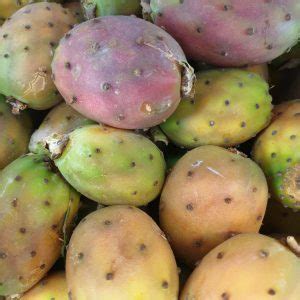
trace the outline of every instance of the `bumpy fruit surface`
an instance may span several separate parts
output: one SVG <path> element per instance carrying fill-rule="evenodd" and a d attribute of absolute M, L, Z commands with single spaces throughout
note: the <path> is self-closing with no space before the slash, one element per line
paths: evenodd
<path fill-rule="evenodd" d="M 135 300 L 139 299 L 148 300 L 176 300 L 178 292 L 178 273 L 174 256 L 170 247 L 163 233 L 153 220 L 146 214 L 137 208 L 126 206 L 112 206 L 97 211 L 84 218 L 75 230 L 70 242 L 67 254 L 66 272 L 70 298 L 76 300 Z"/>
<path fill-rule="evenodd" d="M 215 146 L 202 146 L 187 153 L 178 161 L 169 176 L 162 192 L 160 206 L 160 223 L 163 230 L 167 235 L 177 257 L 190 265 L 194 264 L 212 249 L 225 240 L 239 233 L 246 232 L 259 232 L 265 212 L 268 196 L 267 182 L 261 169 L 251 160 L 228 150 Z"/>
<path fill-rule="evenodd" d="M 119 128 L 135 129 L 151 127 L 160 123 L 172 114 L 178 105 L 182 94 L 190 94 L 192 86 L 193 71 L 187 64 L 186 59 L 182 50 L 175 40 L 160 28 L 150 23 L 135 17 L 121 16 L 108 16 L 88 21 L 77 26 L 62 40 L 56 50 L 52 68 L 55 78 L 55 84 L 68 104 L 85 116 L 93 120 Z M 183 79 L 181 72 L 185 73 Z M 127 28 L 125 32 L 122 28 Z"/>
<path fill-rule="evenodd" d="M 31 108 L 40 110 L 49 108 L 56 104 L 60 99 L 57 91 L 51 78 L 51 69 L 50 64 L 53 58 L 54 50 L 62 36 L 76 23 L 76 19 L 68 10 L 63 8 L 60 4 L 52 3 L 35 3 L 22 8 L 13 15 L 10 20 L 6 21 L 0 29 L 1 42 L 0 47 L 0 92 L 6 96 L 14 98 L 26 104 Z"/>
<path fill-rule="evenodd" d="M 212 70 L 198 73 L 195 86 L 195 96 L 191 99 L 183 99 L 175 112 L 161 127 L 168 137 L 178 145 L 190 148 L 208 144 L 223 146 L 230 146 L 239 144 L 246 141 L 254 136 L 266 126 L 270 122 L 272 106 L 271 101 L 272 99 L 268 91 L 268 85 L 259 75 L 241 70 L 229 69 L 224 69 L 220 70 Z"/>
<path fill-rule="evenodd" d="M 300 8 L 298 0 L 275 0 L 271 1 L 253 0 L 233 0 L 229 1 L 211 0 L 151 0 L 149 8 L 157 25 L 162 26 L 181 44 L 188 57 L 195 60 L 200 60 L 220 66 L 242 66 L 248 64 L 258 64 L 268 62 L 277 57 L 296 44 L 300 33 Z M 142 2 L 150 2 L 148 0 Z"/>
<path fill-rule="evenodd" d="M 11 106 L 6 103 L 4 97 L 0 95 L 0 170 L 7 166 L 11 162 L 20 156 L 26 153 L 30 137 L 32 125 L 29 117 L 27 112 L 22 112 L 21 115 L 13 115 L 11 112 Z"/>
<path fill-rule="evenodd" d="M 0 5 L 0 21 L 8 18 L 14 13 L 21 8 L 26 5 L 35 2 L 46 2 L 46 0 L 1 0 Z M 58 0 L 56 0 L 50 1 L 52 0 L 47 0 L 47 2 L 62 2 Z"/>
<path fill-rule="evenodd" d="M 141 15 L 141 9 L 140 0 L 82 0 L 81 2 L 86 14 L 87 18 L 91 19 L 97 16 L 120 15 Z"/>
<path fill-rule="evenodd" d="M 117 129 L 99 125 L 89 125 L 82 128 L 79 128 L 70 133 L 67 143 L 60 156 L 55 160 L 55 164 L 66 179 L 72 186 L 85 196 L 102 204 L 107 205 L 119 204 L 144 205 L 157 197 L 161 190 L 164 180 L 166 167 L 163 155 L 154 143 L 141 135 L 129 131 Z M 55 153 L 52 148 L 50 143 L 50 152 Z M 52 145 L 56 145 L 56 139 Z"/>
<path fill-rule="evenodd" d="M 21 297 L 21 300 L 69 300 L 67 291 L 67 287 L 66 280 L 64 272 L 57 272 L 49 275 L 43 279 L 35 286 Z"/>
<path fill-rule="evenodd" d="M 57 106 L 53 108 L 45 118 L 40 126 L 33 134 L 31 138 L 29 146 L 29 150 L 34 153 L 49 153 L 45 148 L 47 138 L 56 134 L 65 134 L 69 133 L 75 129 L 82 126 L 93 124 L 94 122 L 84 117 L 65 103 L 62 103 Z"/>
<path fill-rule="evenodd" d="M 0 295 L 11 295 L 25 292 L 37 283 L 48 272 L 60 255 L 62 244 L 62 240 L 77 211 L 79 203 L 79 195 L 57 174 L 53 172 L 49 163 L 44 156 L 31 154 L 19 158 L 6 167 L 0 174 L 0 283 Z"/>
<path fill-rule="evenodd" d="M 253 151 L 253 158 L 262 168 L 267 176 L 273 197 L 284 205 L 298 211 L 300 208 L 300 152 L 297 150 L 300 146 L 300 100 L 284 103 L 277 108 L 275 108 L 274 115 L 275 115 L 274 120 L 270 125 L 260 136 L 255 143 Z"/>
<path fill-rule="evenodd" d="M 299 279 L 300 273 L 300 260 L 295 254 L 275 240 L 269 237 L 258 234 L 241 234 L 223 243 L 211 251 L 201 262 L 191 275 L 181 295 L 180 300 L 187 300 L 194 299 L 201 300 L 208 299 L 212 300 L 227 299 L 237 299 L 250 300 L 254 299 L 265 300 L 273 299 L 284 300 L 295 300 L 299 299 L 300 291 Z"/>

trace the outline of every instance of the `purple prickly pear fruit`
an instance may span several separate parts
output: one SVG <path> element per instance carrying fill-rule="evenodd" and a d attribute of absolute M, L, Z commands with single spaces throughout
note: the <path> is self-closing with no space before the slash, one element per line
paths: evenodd
<path fill-rule="evenodd" d="M 30 154 L 17 159 L 0 172 L 0 291 L 0 295 L 10 295 L 24 293 L 37 283 L 48 272 L 60 255 L 64 241 L 78 209 L 79 203 L 79 196 L 62 178 L 52 167 L 46 156 Z"/>
<path fill-rule="evenodd" d="M 69 299 L 82 300 L 80 299 L 123 300 L 141 299 L 146 300 L 178 300 L 178 272 L 173 252 L 164 234 L 153 220 L 145 213 L 137 208 L 123 205 L 104 208 L 92 213 L 82 220 L 75 230 L 71 238 L 67 254 L 66 271 Z"/>
<path fill-rule="evenodd" d="M 300 291 L 299 279 L 300 273 L 300 260 L 293 252 L 293 245 L 290 244 L 291 250 L 284 246 L 274 239 L 260 234 L 241 234 L 226 241 L 207 254 L 189 278 L 181 294 L 180 300 L 197 299 L 225 300 L 236 299 L 250 300 L 254 299 L 265 300 L 273 299 L 288 300 L 295 300 L 299 299 Z M 290 237 L 290 243 L 296 244 L 296 241 Z"/>
<path fill-rule="evenodd" d="M 85 20 L 84 15 L 84 13 L 81 5 L 80 2 L 68 2 L 64 4 L 63 5 L 63 6 L 71 11 L 76 19 L 77 19 L 78 23 L 80 23 L 84 21 Z"/>
<path fill-rule="evenodd" d="M 300 153 L 298 150 L 300 146 L 300 100 L 296 100 L 283 103 L 274 109 L 274 120 L 262 134 L 258 138 L 254 146 L 252 155 L 255 161 L 261 166 L 267 177 L 273 198 L 280 202 L 285 206 L 296 210 L 300 210 Z"/>
<path fill-rule="evenodd" d="M 46 142 L 47 138 L 56 134 L 67 134 L 71 132 L 75 129 L 87 125 L 95 123 L 81 115 L 71 107 L 65 103 L 61 103 L 52 109 L 45 118 L 37 130 L 33 134 L 30 139 L 29 148 L 30 152 L 37 153 L 43 153 L 47 154 L 49 153 L 46 148 Z"/>
<path fill-rule="evenodd" d="M 160 28 L 150 23 L 135 17 L 121 16 L 108 16 L 88 21 L 77 26 L 62 39 L 56 51 L 52 65 L 52 69 L 55 76 L 55 84 L 67 103 L 82 114 L 90 119 L 119 128 L 133 129 L 151 127 L 160 123 L 174 112 L 180 101 L 182 94 L 189 95 L 192 89 L 193 77 L 193 70 L 189 66 L 182 50 L 175 40 Z M 126 27 L 126 31 L 121 29 Z"/>
<path fill-rule="evenodd" d="M 29 116 L 27 112 L 23 112 L 19 115 L 15 115 L 11 113 L 11 106 L 5 102 L 5 98 L 0 95 L 0 170 L 2 169 L 14 160 L 27 152 L 28 145 L 32 128 L 32 124 Z"/>
<path fill-rule="evenodd" d="M 233 0 L 229 1 L 213 0 L 150 0 L 144 0 L 144 6 L 152 16 L 156 24 L 165 28 L 182 46 L 188 58 L 195 60 L 200 60 L 220 66 L 242 66 L 248 64 L 259 64 L 268 62 L 277 57 L 296 44 L 300 34 L 300 8 L 298 0 L 274 0 L 270 1 L 254 0 Z"/>
<path fill-rule="evenodd" d="M 269 93 L 269 87 L 263 78 L 256 74 L 242 70 L 234 69 L 222 69 L 218 70 L 213 70 L 197 73 L 195 88 L 196 93 L 194 97 L 190 99 L 183 99 L 173 115 L 165 122 L 160 125 L 165 134 L 176 144 L 182 146 L 189 148 L 193 148 L 202 145 L 234 146 L 244 142 L 250 139 L 267 126 L 271 118 L 272 104 L 272 99 Z"/>
<path fill-rule="evenodd" d="M 0 35 L 1 39 L 0 48 L 0 93 L 24 103 L 31 108 L 39 110 L 47 109 L 53 106 L 62 99 L 58 96 L 58 92 L 51 78 L 51 63 L 55 48 L 63 35 L 72 28 L 76 21 L 72 13 L 65 9 L 60 4 L 52 3 L 35 3 L 22 8 L 13 15 L 0 29 Z"/>
<path fill-rule="evenodd" d="M 69 300 L 68 296 L 66 279 L 64 272 L 55 272 L 42 279 L 41 281 L 30 290 L 22 296 L 20 300 Z"/>
<path fill-rule="evenodd" d="M 192 266 L 212 249 L 227 239 L 239 233 L 250 232 L 259 232 L 266 209 L 268 194 L 268 189 L 266 179 L 261 169 L 252 161 L 236 151 L 214 146 L 203 146 L 192 150 L 186 154 L 176 163 L 167 180 L 162 192 L 160 204 L 160 223 L 163 230 L 167 235 L 174 251 L 179 259 Z"/>
<path fill-rule="evenodd" d="M 105 205 L 123 204 L 127 204 L 139 206 L 146 205 L 158 196 L 164 183 L 166 166 L 163 155 L 154 143 L 142 135 L 134 133 L 130 131 L 112 128 L 100 125 L 88 125 L 81 128 L 77 128 L 67 136 L 55 137 L 48 139 L 47 145 L 50 151 L 53 155 L 54 161 L 61 173 L 70 184 L 82 194 L 91 199 Z"/>

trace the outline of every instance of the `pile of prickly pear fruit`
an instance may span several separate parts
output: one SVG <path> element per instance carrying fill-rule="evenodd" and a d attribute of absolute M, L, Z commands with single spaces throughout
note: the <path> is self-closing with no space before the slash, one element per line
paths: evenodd
<path fill-rule="evenodd" d="M 300 0 L 92 0 L 0 0 L 0 300 L 296 300 L 300 299 Z"/>

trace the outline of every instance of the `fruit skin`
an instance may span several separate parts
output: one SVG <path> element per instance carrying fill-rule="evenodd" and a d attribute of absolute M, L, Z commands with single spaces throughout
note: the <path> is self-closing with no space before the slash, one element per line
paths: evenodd
<path fill-rule="evenodd" d="M 79 196 L 60 176 L 51 170 L 49 161 L 43 156 L 30 154 L 17 159 L 0 172 L 0 237 L 1 241 L 0 250 L 0 295 L 11 295 L 25 292 L 37 283 L 49 270 L 60 256 L 62 241 L 76 214 L 79 204 Z"/>
<path fill-rule="evenodd" d="M 22 112 L 22 114 L 17 116 L 12 114 L 10 105 L 5 102 L 5 98 L 0 95 L 0 170 L 6 166 L 21 155 L 26 153 L 32 129 L 32 125 L 31 120 L 27 112 Z"/>
<path fill-rule="evenodd" d="M 90 19 L 101 16 L 116 15 L 141 15 L 141 9 L 140 0 L 82 0 L 81 2 L 86 14 L 87 18 Z"/>
<path fill-rule="evenodd" d="M 29 147 L 30 152 L 43 154 L 42 153 L 48 154 L 49 152 L 45 147 L 47 138 L 56 134 L 65 134 L 69 133 L 75 129 L 79 127 L 87 125 L 94 124 L 94 122 L 86 118 L 73 109 L 65 103 L 61 103 L 52 109 L 45 118 L 37 130 L 33 134 L 31 137 Z"/>
<path fill-rule="evenodd" d="M 259 75 L 267 82 L 269 82 L 269 73 L 268 64 L 264 63 L 266 64 L 252 65 L 254 66 L 247 66 L 243 68 L 242 69 L 246 71 L 255 73 Z"/>
<path fill-rule="evenodd" d="M 17 0 L 19 1 L 13 0 L 1 0 L 0 5 L 0 21 L 3 20 L 3 21 L 8 18 L 14 13 L 21 8 L 26 5 L 29 4 L 36 2 L 47 2 L 42 0 Z M 48 2 L 62 2 L 58 0 L 53 1 L 49 0 L 48 0 L 47 1 Z"/>
<path fill-rule="evenodd" d="M 64 4 L 63 5 L 63 6 L 71 11 L 76 19 L 77 19 L 78 23 L 84 22 L 85 21 L 84 12 L 82 7 L 80 3 L 81 2 L 77 2 L 73 1 L 75 2 L 68 2 Z"/>
<path fill-rule="evenodd" d="M 55 84 L 67 103 L 82 114 L 90 119 L 107 124 L 113 127 L 131 129 L 152 127 L 160 123 L 172 114 L 178 105 L 181 98 L 181 89 L 184 94 L 190 94 L 192 88 L 193 70 L 187 64 L 185 56 L 177 42 L 163 30 L 150 23 L 135 17 L 121 16 L 107 16 L 88 21 L 77 26 L 60 43 L 56 51 L 52 65 L 52 69 L 55 76 Z M 119 28 L 127 28 L 126 33 Z M 185 73 L 182 79 L 181 72 Z"/>
<path fill-rule="evenodd" d="M 53 57 L 54 50 L 62 36 L 76 23 L 76 20 L 70 12 L 59 4 L 53 3 L 35 3 L 22 8 L 15 13 L 0 29 L 1 42 L 0 45 L 0 92 L 6 96 L 14 98 L 26 104 L 31 108 L 39 110 L 47 109 L 53 106 L 61 100 L 51 78 L 51 69 L 50 65 Z"/>
<path fill-rule="evenodd" d="M 162 129 L 165 133 L 175 144 L 189 148 L 193 148 L 202 145 L 209 144 L 223 146 L 233 146 L 247 141 L 268 125 L 271 117 L 272 104 L 271 103 L 272 99 L 268 91 L 269 87 L 267 83 L 258 75 L 247 71 L 232 69 L 221 69 L 196 73 L 195 96 L 191 99 L 183 99 L 174 114 L 165 122 L 160 125 Z"/>
<path fill-rule="evenodd" d="M 163 233 L 152 219 L 138 208 L 127 206 L 111 206 L 97 211 L 84 218 L 73 233 L 67 253 L 66 272 L 69 294 L 73 300 L 94 300 L 98 299 L 105 300 L 136 300 L 140 299 L 147 300 L 176 300 L 178 293 L 178 273 L 175 259 L 171 249 Z"/>
<path fill-rule="evenodd" d="M 69 300 L 67 292 L 67 286 L 66 282 L 65 273 L 61 271 L 62 272 L 56 272 L 49 275 L 43 279 L 35 286 L 20 298 L 20 300 L 47 300 L 51 299 L 56 300 L 54 299 L 63 300 Z"/>
<path fill-rule="evenodd" d="M 300 261 L 298 257 L 287 248 L 282 245 L 276 240 L 266 236 L 252 233 L 253 234 L 241 234 L 226 241 L 214 249 L 204 258 L 188 280 L 179 300 L 204 299 L 216 300 L 223 299 L 237 299 L 250 300 L 254 299 L 265 300 L 275 298 L 279 300 L 294 300 L 299 299 L 300 289 L 299 283 L 300 269 Z"/>
<path fill-rule="evenodd" d="M 253 0 L 233 0 L 227 3 L 219 0 L 186 0 L 182 2 L 178 0 L 150 0 L 150 10 L 156 24 L 165 28 L 181 45 L 188 58 L 195 60 L 201 60 L 219 66 L 242 66 L 248 64 L 259 64 L 268 62 L 282 54 L 298 42 L 300 30 L 300 8 L 298 0 L 275 0 L 271 1 Z"/>
<path fill-rule="evenodd" d="M 299 180 L 300 174 L 300 152 L 295 150 L 300 147 L 299 137 L 300 115 L 300 100 L 294 100 L 296 101 L 286 102 L 274 109 L 274 120 L 270 125 L 258 138 L 253 148 L 252 155 L 253 159 L 261 166 L 265 173 L 269 182 L 270 190 L 274 199 L 282 203 L 285 207 L 289 207 L 295 210 L 300 210 L 300 204 Z"/>
<path fill-rule="evenodd" d="M 260 168 L 251 160 L 223 148 L 215 146 L 203 146 L 190 151 L 179 160 L 171 172 L 162 191 L 159 214 L 161 227 L 168 237 L 176 256 L 181 260 L 189 265 L 194 264 L 216 246 L 236 234 L 246 232 L 258 232 L 261 226 L 267 204 L 268 194 L 268 189 L 265 177 Z"/>
<path fill-rule="evenodd" d="M 158 196 L 162 188 L 164 182 L 166 166 L 163 155 L 154 143 L 143 136 L 129 131 L 111 128 L 106 126 L 98 125 L 89 125 L 82 128 L 79 128 L 70 133 L 67 143 L 61 155 L 55 159 L 55 163 L 62 174 L 69 183 L 82 194 L 91 199 L 105 205 L 122 204 L 127 204 L 139 206 L 147 204 Z M 51 144 L 50 151 L 52 152 Z"/>

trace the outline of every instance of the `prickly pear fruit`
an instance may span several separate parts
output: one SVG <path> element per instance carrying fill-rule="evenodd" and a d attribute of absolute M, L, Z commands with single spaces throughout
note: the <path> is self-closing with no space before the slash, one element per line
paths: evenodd
<path fill-rule="evenodd" d="M 75 129 L 82 126 L 93 124 L 94 122 L 84 117 L 65 103 L 62 103 L 57 106 L 53 108 L 45 118 L 40 126 L 33 134 L 30 141 L 29 146 L 29 150 L 34 153 L 50 153 L 45 149 L 47 137 L 57 134 L 65 134 L 69 133 Z"/>
<path fill-rule="evenodd" d="M 22 112 L 22 114 L 17 116 L 12 114 L 10 105 L 7 104 L 4 97 L 0 95 L 0 170 L 7 166 L 11 162 L 20 156 L 26 153 L 30 137 L 32 126 L 31 121 L 27 112 Z"/>
<path fill-rule="evenodd" d="M 254 0 L 233 0 L 229 1 L 211 0 L 151 0 L 148 6 L 156 24 L 165 28 L 182 46 L 188 58 L 203 61 L 221 66 L 242 66 L 248 64 L 259 64 L 268 62 L 282 54 L 297 42 L 300 32 L 300 8 L 298 0 L 274 0 L 270 1 Z M 149 2 L 149 0 L 144 0 L 141 2 Z"/>
<path fill-rule="evenodd" d="M 272 99 L 268 91 L 268 85 L 259 75 L 241 70 L 229 69 L 224 69 L 220 70 L 211 70 L 198 73 L 195 88 L 195 97 L 192 99 L 183 99 L 175 112 L 161 127 L 168 137 L 176 144 L 189 148 L 210 144 L 222 146 L 230 146 L 239 144 L 248 140 L 254 136 L 268 124 L 270 120 L 272 107 L 271 101 Z"/>
<path fill-rule="evenodd" d="M 100 125 L 88 125 L 73 131 L 65 141 L 58 139 L 50 139 L 48 143 L 50 151 L 54 154 L 55 164 L 68 182 L 83 195 L 104 205 L 124 204 L 137 205 L 135 206 L 145 205 L 156 198 L 160 192 L 164 181 L 166 167 L 163 155 L 154 143 L 141 135 L 129 131 L 112 128 Z M 62 152 L 55 146 L 64 147 L 64 143 L 66 145 Z"/>
<path fill-rule="evenodd" d="M 300 223 L 300 212 L 295 212 L 289 208 L 284 208 L 280 202 L 269 200 L 263 223 L 262 232 L 269 234 L 283 234 L 296 236 L 294 235 L 300 235 L 300 229 L 299 225 Z"/>
<path fill-rule="evenodd" d="M 265 300 L 273 299 L 288 300 L 294 300 L 299 299 L 300 289 L 299 281 L 300 271 L 300 260 L 294 253 L 274 239 L 263 235 L 253 234 L 241 234 L 226 241 L 211 251 L 201 262 L 189 278 L 181 295 L 180 300 L 195 299 L 204 299 L 219 300 L 237 299 L 250 300 L 254 299 Z"/>
<path fill-rule="evenodd" d="M 178 258 L 190 265 L 194 264 L 216 246 L 237 233 L 250 232 L 259 232 L 265 212 L 268 196 L 268 190 L 266 180 L 262 171 L 254 162 L 238 153 L 215 146 L 202 146 L 187 153 L 178 161 L 169 176 L 162 192 L 160 204 L 160 223 L 163 230 L 167 235 L 174 251 Z"/>
<path fill-rule="evenodd" d="M 67 253 L 66 272 L 70 298 L 76 300 L 88 299 L 93 300 L 99 299 L 104 300 L 131 300 L 135 299 L 152 300 L 176 300 L 178 292 L 178 273 L 175 259 L 171 249 L 163 233 L 152 219 L 138 208 L 127 206 L 111 206 L 97 211 L 84 218 L 73 233 Z"/>
<path fill-rule="evenodd" d="M 20 300 L 55 300 L 69 300 L 67 291 L 67 287 L 66 280 L 64 272 L 57 272 L 49 275 L 43 279 L 35 286 L 25 294 L 21 298 Z"/>
<path fill-rule="evenodd" d="M 192 86 L 193 71 L 187 64 L 184 54 L 175 40 L 160 28 L 150 23 L 135 17 L 121 16 L 108 16 L 88 21 L 77 26 L 62 40 L 56 50 L 52 68 L 55 78 L 55 84 L 68 104 L 85 116 L 93 120 L 119 128 L 125 128 L 130 129 L 151 127 L 160 123 L 172 114 L 178 105 L 181 97 L 181 91 L 185 94 L 190 94 Z M 126 31 L 120 30 L 127 27 Z M 185 73 L 182 78 L 181 72 Z"/>
<path fill-rule="evenodd" d="M 200 60 L 221 66 L 242 66 L 248 64 L 259 64 L 271 61 L 297 43 L 300 32 L 300 9 L 298 0 L 289 0 L 285 1 L 279 0 L 272 1 L 256 0 L 233 0 L 229 2 L 217 0 L 169 0 L 163 1 L 151 0 L 148 8 L 153 17 L 156 24 L 163 27 L 180 43 L 188 57 L 195 60 Z M 141 2 L 149 2 L 149 0 L 144 0 Z"/>
<path fill-rule="evenodd" d="M 296 210 L 300 210 L 300 152 L 296 150 L 300 148 L 300 100 L 286 103 L 275 110 L 275 117 L 273 122 L 270 125 L 259 137 L 254 145 L 253 154 L 253 158 L 263 169 L 267 177 L 271 191 L 273 197 L 285 206 Z"/>
<path fill-rule="evenodd" d="M 50 64 L 52 60 L 54 49 L 61 38 L 76 22 L 74 16 L 68 10 L 63 8 L 60 4 L 52 3 L 35 3 L 22 8 L 13 15 L 10 20 L 6 21 L 0 29 L 0 35 L 1 39 L 0 48 L 0 92 L 6 96 L 15 98 L 17 100 L 27 104 L 31 108 L 41 110 L 50 108 L 60 100 L 58 93 L 51 78 L 51 69 Z"/>
<path fill-rule="evenodd" d="M 98 16 L 119 15 L 141 15 L 141 9 L 140 0 L 81 0 L 81 2 L 85 12 L 87 18 L 90 19 L 94 18 Z"/>
<path fill-rule="evenodd" d="M 63 5 L 63 6 L 71 11 L 76 19 L 77 19 L 78 23 L 84 22 L 85 20 L 83 9 L 80 3 L 81 2 L 68 2 Z"/>
<path fill-rule="evenodd" d="M 0 284 L 0 295 L 11 295 L 25 292 L 33 286 L 48 272 L 60 255 L 62 244 L 62 240 L 77 211 L 79 203 L 79 195 L 57 174 L 52 170 L 49 161 L 44 156 L 30 154 L 17 159 L 0 172 Z"/>

